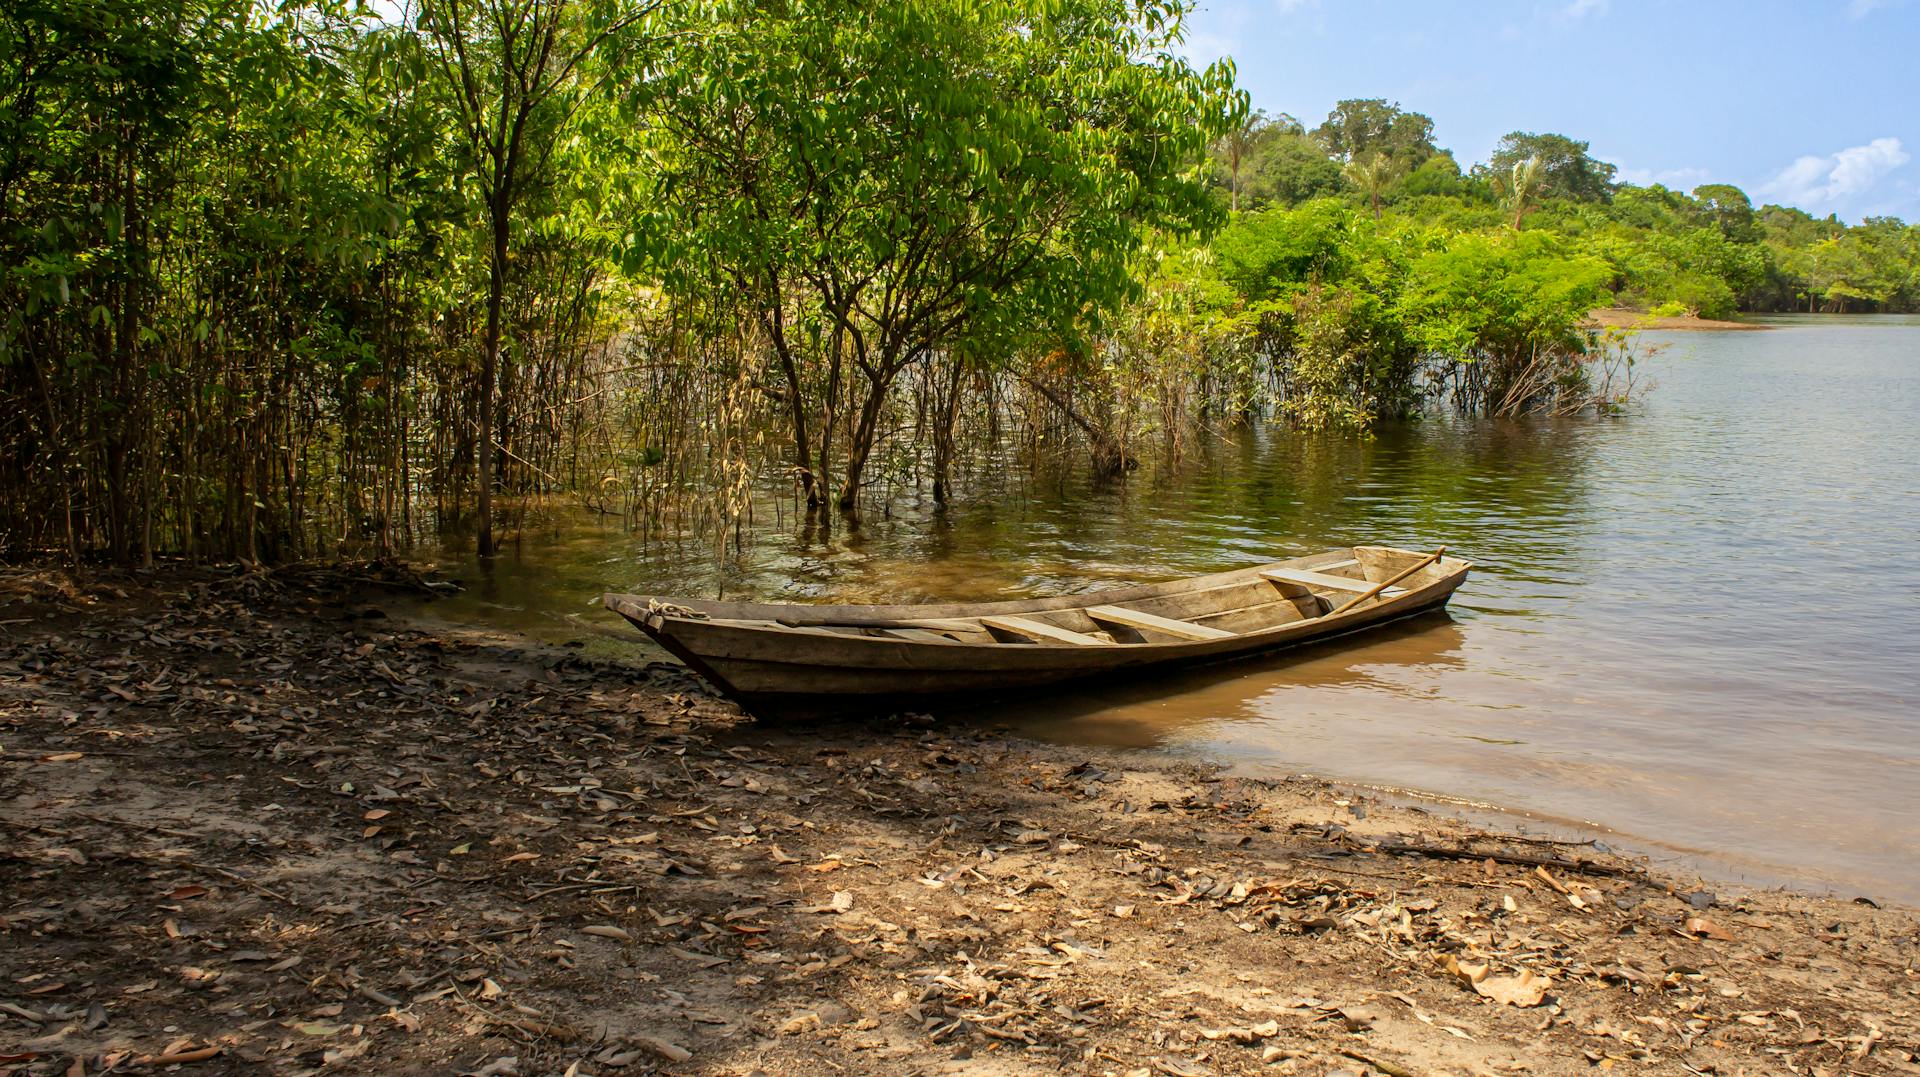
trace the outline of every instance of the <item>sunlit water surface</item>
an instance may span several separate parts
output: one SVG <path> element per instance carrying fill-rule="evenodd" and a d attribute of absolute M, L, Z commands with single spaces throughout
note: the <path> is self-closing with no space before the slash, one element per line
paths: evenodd
<path fill-rule="evenodd" d="M 980 599 L 1053 594 L 1206 571 L 1356 543 L 1449 547 L 1478 566 L 1446 614 L 1286 657 L 990 709 L 977 716 L 1052 741 L 1126 746 L 1219 759 L 1248 774 L 1311 773 L 1359 784 L 1439 794 L 1614 829 L 1635 845 L 1757 882 L 1785 881 L 1920 902 L 1920 454 L 1920 318 L 1774 319 L 1771 331 L 1647 334 L 1659 351 L 1640 366 L 1653 391 L 1626 416 L 1550 421 L 1421 424 L 1362 441 L 1260 430 L 1188 448 L 1183 464 L 1112 486 L 1011 465 L 977 481 L 945 517 L 909 500 L 854 534 L 809 532 L 762 503 L 746 553 L 723 561 L 696 545 L 643 544 L 616 526 L 569 517 L 528 524 L 517 547 L 487 568 L 442 557 L 471 587 L 435 613 L 623 650 L 624 625 L 592 606 L 601 590 L 822 601 Z"/>

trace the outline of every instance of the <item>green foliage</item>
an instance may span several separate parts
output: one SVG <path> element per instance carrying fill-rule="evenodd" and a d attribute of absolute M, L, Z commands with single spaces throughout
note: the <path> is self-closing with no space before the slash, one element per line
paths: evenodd
<path fill-rule="evenodd" d="M 1740 188 L 1729 184 L 1707 184 L 1695 188 L 1691 195 L 1698 208 L 1699 215 L 1733 243 L 1755 244 L 1761 237 L 1758 220 L 1749 198 Z"/>
<path fill-rule="evenodd" d="M 797 461 L 812 497 L 827 468 L 811 471 L 811 432 L 834 427 L 843 356 L 861 380 L 840 503 L 851 509 L 887 394 L 905 367 L 949 348 L 987 359 L 1007 355 L 1031 339 L 1069 339 L 1138 294 L 1134 258 L 1148 229 L 1203 234 L 1222 216 L 1194 163 L 1245 111 L 1226 65 L 1196 73 L 1174 54 L 1183 4 L 1118 0 L 1030 0 L 872 5 L 836 0 L 771 10 L 756 0 L 717 3 L 672 57 L 663 107 L 666 132 L 654 151 L 668 210 L 636 232 L 637 246 L 678 290 L 729 287 L 750 298 L 774 347 L 788 391 Z"/>
<path fill-rule="evenodd" d="M 1219 167 L 1216 182 L 1224 182 L 1229 191 L 1231 207 L 1237 210 L 1257 209 L 1270 204 L 1293 205 L 1309 199 L 1335 193 L 1342 187 L 1341 166 L 1329 157 L 1324 147 L 1288 116 L 1272 121 L 1259 116 L 1255 124 L 1216 143 L 1215 159 Z"/>
<path fill-rule="evenodd" d="M 1468 197 L 1474 193 L 1474 189 L 1462 172 L 1451 152 L 1441 151 L 1419 165 L 1400 183 L 1401 194 L 1410 197 L 1446 197 L 1459 198 Z"/>
<path fill-rule="evenodd" d="M 363 22 L 343 3 L 260 5 L 207 0 L 29 3 L 0 14 L 0 256 L 0 549 L 93 551 L 132 561 L 165 551 L 271 560 L 311 553 L 319 533 L 396 542 L 421 498 L 454 507 L 472 486 L 473 328 L 487 290 L 482 189 L 448 164 L 462 155 L 457 110 L 426 76 L 431 55 L 411 28 Z M 593 194 L 554 175 L 525 196 L 515 212 L 527 227 L 515 277 L 502 292 L 509 354 L 496 439 L 521 462 L 499 481 L 518 490 L 540 483 L 562 431 L 519 385 L 554 385 L 579 363 L 581 337 L 598 333 Z M 577 140 L 541 137 L 535 151 L 584 176 Z"/>
<path fill-rule="evenodd" d="M 1370 155 L 1380 155 L 1392 159 L 1400 170 L 1409 171 L 1418 167 L 1438 152 L 1433 142 L 1433 121 L 1423 114 L 1406 111 L 1382 99 L 1349 99 L 1338 102 L 1326 120 L 1313 132 L 1330 153 L 1344 161 Z"/>
<path fill-rule="evenodd" d="M 1605 260 L 1573 250 L 1567 241 L 1540 231 L 1454 231 L 1387 216 L 1378 222 L 1339 199 L 1320 199 L 1290 210 L 1275 208 L 1241 216 L 1213 242 L 1210 269 L 1234 299 L 1214 298 L 1206 317 L 1213 333 L 1233 335 L 1269 365 L 1271 402 L 1279 415 L 1307 429 L 1362 429 L 1380 420 L 1405 417 L 1418 410 L 1433 385 L 1450 385 L 1464 410 L 1511 412 L 1578 401 L 1590 345 L 1582 324 L 1590 309 L 1607 301 L 1614 270 Z M 1233 355 L 1229 341 L 1215 339 L 1216 352 Z"/>
<path fill-rule="evenodd" d="M 1614 167 L 1591 157 L 1587 143 L 1558 134 L 1510 133 L 1490 161 L 1463 174 L 1450 152 L 1431 146 L 1431 121 L 1379 99 L 1343 101 L 1310 136 L 1291 118 L 1257 116 L 1234 145 L 1236 170 L 1230 184 L 1222 168 L 1215 181 L 1229 184 L 1236 208 L 1253 213 L 1274 206 L 1297 206 L 1341 190 L 1382 218 L 1393 217 L 1447 233 L 1526 228 L 1550 232 L 1613 268 L 1609 287 L 1621 302 L 1641 307 L 1669 304 L 1705 317 L 1725 317 L 1743 310 L 1920 310 L 1920 283 L 1913 268 L 1920 229 L 1895 220 L 1870 221 L 1854 227 L 1779 206 L 1755 208 L 1745 192 L 1730 184 L 1704 184 L 1689 194 L 1662 187 L 1616 183 Z"/>
<path fill-rule="evenodd" d="M 1507 366 L 1521 365 L 1536 353 L 1580 351 L 1583 343 L 1579 326 L 1589 311 L 1607 300 L 1611 268 L 1600 259 L 1571 252 L 1563 241 L 1540 231 L 1509 234 L 1471 233 L 1452 237 L 1445 247 L 1427 253 L 1413 263 L 1400 309 L 1407 315 L 1413 339 L 1433 351 L 1467 361 L 1491 361 Z"/>
<path fill-rule="evenodd" d="M 1612 195 L 1616 166 L 1593 159 L 1588 153 L 1588 143 L 1556 134 L 1536 134 L 1515 131 L 1503 137 L 1487 166 L 1494 175 L 1510 175 L 1516 167 L 1531 159 L 1539 159 L 1541 192 L 1547 196 L 1582 201 L 1605 201 Z"/>

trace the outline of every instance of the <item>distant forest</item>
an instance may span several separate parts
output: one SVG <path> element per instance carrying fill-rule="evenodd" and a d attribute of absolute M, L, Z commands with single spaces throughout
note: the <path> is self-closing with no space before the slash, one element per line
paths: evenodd
<path fill-rule="evenodd" d="M 1747 193 L 1732 184 L 1705 184 L 1687 192 L 1617 181 L 1615 167 L 1590 156 L 1587 143 L 1561 134 L 1514 132 L 1503 138 L 1490 160 L 1463 168 L 1451 152 L 1434 144 L 1432 119 L 1381 99 L 1343 100 L 1312 130 L 1291 116 L 1254 113 L 1216 145 L 1214 183 L 1237 210 L 1254 212 L 1332 198 L 1363 205 L 1376 217 L 1402 226 L 1464 231 L 1522 228 L 1553 233 L 1573 252 L 1601 258 L 1613 272 L 1610 286 L 1621 305 L 1721 318 L 1739 311 L 1911 312 L 1920 309 L 1920 227 L 1889 217 L 1871 217 L 1856 225 L 1778 205 L 1754 206 Z"/>

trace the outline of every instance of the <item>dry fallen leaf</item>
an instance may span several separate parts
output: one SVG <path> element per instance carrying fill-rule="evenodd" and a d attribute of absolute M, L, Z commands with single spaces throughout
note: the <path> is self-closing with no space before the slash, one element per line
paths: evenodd
<path fill-rule="evenodd" d="M 581 929 L 583 934 L 591 935 L 626 942 L 632 941 L 632 936 L 625 930 L 613 925 L 591 925 Z"/>
<path fill-rule="evenodd" d="M 161 1066 L 190 1063 L 208 1060 L 220 1054 L 223 1049 L 218 1046 L 209 1046 L 191 1050 L 179 1049 L 171 1047 L 160 1055 L 143 1057 L 136 1060 L 138 1065 Z"/>
<path fill-rule="evenodd" d="M 409 1033 L 416 1032 L 423 1026 L 422 1020 L 410 1012 L 398 1010 L 393 1010 L 383 1016 Z"/>
<path fill-rule="evenodd" d="M 1683 929 L 1686 933 L 1699 937 L 1705 937 L 1723 941 L 1733 941 L 1733 935 L 1729 932 L 1712 921 L 1701 917 L 1693 917 L 1686 920 Z"/>
<path fill-rule="evenodd" d="M 664 1039 L 648 1035 L 633 1036 L 633 1042 L 672 1062 L 681 1062 L 692 1058 L 692 1053 L 686 1049 Z"/>
<path fill-rule="evenodd" d="M 1550 979 L 1527 969 L 1513 976 L 1495 976 L 1488 965 L 1460 961 L 1452 955 L 1447 955 L 1438 961 L 1445 972 L 1465 982 L 1479 994 L 1496 1002 L 1523 1008 L 1540 1005 L 1550 985 Z"/>
<path fill-rule="evenodd" d="M 819 1028 L 822 1022 L 818 1013 L 809 1011 L 790 1018 L 783 1022 L 778 1029 L 779 1034 L 792 1035 Z"/>

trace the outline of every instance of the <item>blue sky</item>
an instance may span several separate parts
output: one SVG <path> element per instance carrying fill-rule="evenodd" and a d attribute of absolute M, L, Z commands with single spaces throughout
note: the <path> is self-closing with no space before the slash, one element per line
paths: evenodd
<path fill-rule="evenodd" d="M 1551 131 L 1590 141 L 1593 154 L 1620 166 L 1622 179 L 1689 190 L 1704 181 L 1737 183 L 1754 198 L 1854 220 L 1878 213 L 1920 219 L 1920 0 L 1806 0 L 1802 3 L 1623 0 L 1199 0 L 1188 24 L 1187 51 L 1195 62 L 1231 55 L 1256 108 L 1293 114 L 1312 128 L 1340 98 L 1383 97 L 1434 118 L 1437 142 L 1466 165 L 1487 159 L 1500 136 L 1512 130 Z"/>

